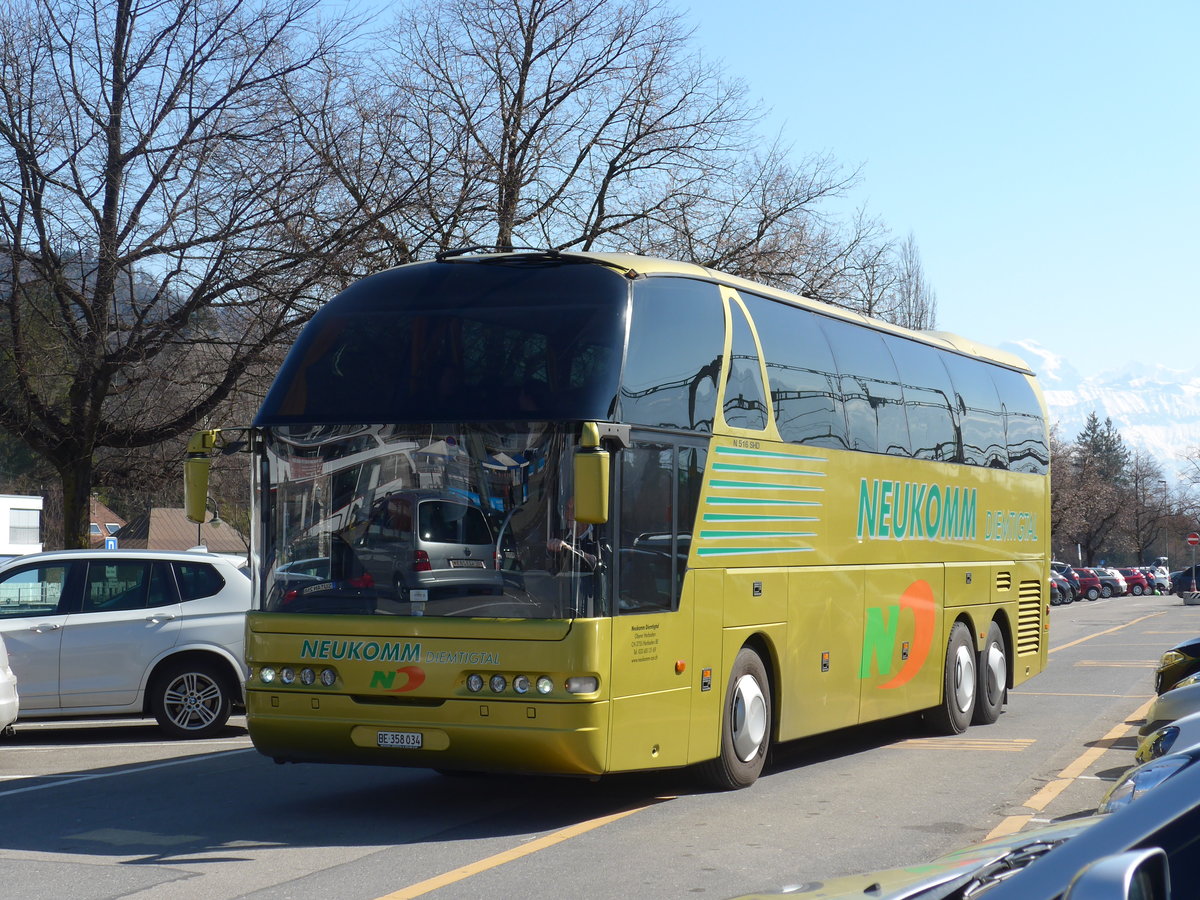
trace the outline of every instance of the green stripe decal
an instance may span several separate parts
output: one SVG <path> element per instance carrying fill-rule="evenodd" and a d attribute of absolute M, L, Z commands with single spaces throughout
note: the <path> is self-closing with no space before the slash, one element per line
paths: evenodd
<path fill-rule="evenodd" d="M 786 506 L 819 507 L 823 504 L 816 501 L 731 497 L 711 497 L 705 502 L 710 505 L 763 505 Z"/>
<path fill-rule="evenodd" d="M 768 466 L 738 466 L 731 462 L 713 462 L 713 468 L 714 472 L 759 472 L 770 475 L 792 475 L 817 474 L 800 472 L 795 469 L 775 469 Z"/>
<path fill-rule="evenodd" d="M 725 455 L 742 456 L 754 458 L 763 458 L 797 460 L 812 462 L 826 462 L 828 458 L 779 452 L 775 452 L 749 449 L 744 448 L 718 447 L 715 452 L 719 455 Z"/>
<path fill-rule="evenodd" d="M 809 486 L 733 481 L 713 480 L 709 483 L 711 487 L 724 489 L 731 488 L 756 490 L 789 491 L 813 491 L 824 492 L 823 488 Z"/>
<path fill-rule="evenodd" d="M 717 531 L 702 531 L 700 535 L 702 539 L 717 540 L 725 539 L 754 537 L 759 538 L 773 538 L 777 537 L 788 538 L 808 538 L 815 537 L 817 533 L 805 532 L 769 532 L 747 531 L 731 531 L 727 532 Z"/>
<path fill-rule="evenodd" d="M 706 513 L 702 517 L 705 522 L 743 522 L 752 521 L 775 522 L 806 522 L 819 521 L 815 518 L 807 516 L 775 516 L 746 514 L 746 515 Z"/>
<path fill-rule="evenodd" d="M 801 548 L 702 548 L 697 551 L 697 555 L 701 557 L 716 556 L 749 555 L 761 555 L 802 552 L 812 552 L 812 548 L 804 547 Z"/>

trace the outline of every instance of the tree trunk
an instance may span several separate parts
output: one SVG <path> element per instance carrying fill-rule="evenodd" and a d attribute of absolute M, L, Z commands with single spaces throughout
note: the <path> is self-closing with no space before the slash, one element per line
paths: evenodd
<path fill-rule="evenodd" d="M 78 458 L 58 464 L 63 496 L 62 543 L 63 549 L 86 549 L 90 547 L 90 502 L 92 475 L 92 460 L 90 454 L 80 454 Z"/>

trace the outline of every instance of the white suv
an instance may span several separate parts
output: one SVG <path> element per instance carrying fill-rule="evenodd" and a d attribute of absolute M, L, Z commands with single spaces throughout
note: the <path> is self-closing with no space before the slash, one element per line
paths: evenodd
<path fill-rule="evenodd" d="M 234 706 L 244 704 L 245 663 L 244 654 L 245 615 L 251 600 L 251 581 L 228 558 L 200 552 L 78 550 L 31 554 L 0 564 L 0 628 L 12 668 L 20 682 L 20 719 L 121 715 L 153 715 L 163 730 L 177 738 L 206 738 L 224 727 Z"/>

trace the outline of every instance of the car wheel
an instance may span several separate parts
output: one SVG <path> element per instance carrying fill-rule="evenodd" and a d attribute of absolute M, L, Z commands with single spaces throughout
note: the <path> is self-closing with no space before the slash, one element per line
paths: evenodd
<path fill-rule="evenodd" d="M 757 652 L 744 646 L 735 659 L 730 675 L 723 708 L 720 741 L 720 756 L 702 765 L 701 773 L 707 782 L 719 789 L 728 790 L 746 787 L 754 783 L 762 770 L 770 743 L 772 710 L 769 684 L 764 665 Z"/>
<path fill-rule="evenodd" d="M 168 664 L 152 681 L 150 702 L 151 712 L 162 729 L 172 737 L 180 739 L 192 739 L 210 737 L 224 727 L 230 717 L 233 699 L 232 678 L 213 662 L 185 660 Z"/>
<path fill-rule="evenodd" d="M 1105 598 L 1111 598 L 1113 593 L 1111 586 L 1107 585 L 1104 585 L 1101 590 L 1101 595 Z"/>
<path fill-rule="evenodd" d="M 1093 601 L 1097 599 L 1100 595 L 1098 589 L 1092 587 L 1088 588 L 1086 596 L 1089 601 Z"/>
<path fill-rule="evenodd" d="M 1144 593 L 1143 588 L 1139 585 L 1134 585 L 1131 591 L 1134 596 L 1140 596 Z"/>
<path fill-rule="evenodd" d="M 980 654 L 977 669 L 978 674 L 975 706 L 973 720 L 973 724 L 992 724 L 999 718 L 1006 698 L 1007 680 L 1006 644 L 1002 629 L 996 621 L 992 621 L 989 626 L 986 643 Z"/>
<path fill-rule="evenodd" d="M 941 704 L 928 712 L 928 720 L 938 733 L 958 734 L 966 730 L 973 718 L 977 695 L 976 653 L 969 629 L 961 622 L 957 622 L 951 630 L 945 657 L 943 697 Z"/>

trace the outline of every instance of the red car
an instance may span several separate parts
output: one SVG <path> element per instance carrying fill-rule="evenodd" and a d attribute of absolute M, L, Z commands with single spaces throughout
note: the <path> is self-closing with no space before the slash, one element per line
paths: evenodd
<path fill-rule="evenodd" d="M 1079 581 L 1080 596 L 1086 596 L 1088 600 L 1094 601 L 1100 597 L 1102 592 L 1102 584 L 1098 576 L 1089 569 L 1080 567 L 1072 567 L 1072 570 L 1076 575 Z"/>
<path fill-rule="evenodd" d="M 1130 567 L 1117 569 L 1125 579 L 1127 584 L 1127 593 L 1137 596 L 1147 593 L 1152 593 L 1152 589 L 1149 585 L 1146 575 L 1140 569 Z"/>

